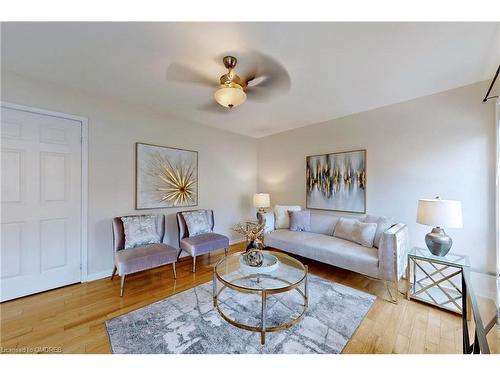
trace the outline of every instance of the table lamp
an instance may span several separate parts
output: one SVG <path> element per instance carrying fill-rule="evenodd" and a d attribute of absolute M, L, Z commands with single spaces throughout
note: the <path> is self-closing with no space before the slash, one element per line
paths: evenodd
<path fill-rule="evenodd" d="M 264 208 L 270 207 L 270 195 L 267 193 L 255 193 L 253 199 L 253 204 L 255 208 L 257 208 L 259 213 L 263 213 L 265 212 Z"/>
<path fill-rule="evenodd" d="M 463 226 L 462 217 L 462 208 L 461 201 L 451 200 L 443 200 L 438 197 L 434 199 L 422 199 L 418 200 L 417 217 L 417 223 L 432 226 L 434 227 L 431 232 L 426 235 L 425 240 L 427 246 L 431 253 L 437 256 L 445 256 L 449 251 L 452 245 L 452 239 L 447 235 L 442 227 L 451 228 L 460 228 Z"/>

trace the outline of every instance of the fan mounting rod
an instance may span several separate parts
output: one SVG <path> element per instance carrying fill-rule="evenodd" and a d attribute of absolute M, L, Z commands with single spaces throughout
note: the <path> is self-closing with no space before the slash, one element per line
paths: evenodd
<path fill-rule="evenodd" d="M 237 59 L 233 56 L 225 56 L 223 59 L 224 66 L 228 69 L 234 69 L 237 63 Z"/>

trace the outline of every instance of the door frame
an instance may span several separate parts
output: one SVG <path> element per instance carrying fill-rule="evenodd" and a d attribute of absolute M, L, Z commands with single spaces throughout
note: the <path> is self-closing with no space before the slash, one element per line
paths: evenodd
<path fill-rule="evenodd" d="M 4 101 L 0 101 L 0 107 L 11 109 L 37 114 L 72 120 L 78 122 L 81 127 L 81 218 L 80 267 L 81 271 L 80 276 L 81 282 L 86 282 L 88 279 L 88 224 L 88 118 L 60 112 L 38 108 L 30 106 L 22 105 Z"/>

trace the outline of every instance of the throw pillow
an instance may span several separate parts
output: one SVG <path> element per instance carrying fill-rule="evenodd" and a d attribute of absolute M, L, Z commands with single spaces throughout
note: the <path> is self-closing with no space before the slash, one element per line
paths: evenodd
<path fill-rule="evenodd" d="M 288 211 L 290 222 L 290 230 L 293 231 L 309 231 L 311 230 L 310 223 L 310 211 L 292 211 Z"/>
<path fill-rule="evenodd" d="M 354 242 L 366 247 L 373 247 L 373 243 L 377 227 L 376 223 L 363 223 L 356 219 L 340 218 L 335 228 L 334 232 L 334 236 L 338 238 L 344 239 L 349 241 Z"/>
<path fill-rule="evenodd" d="M 121 217 L 122 222 L 123 222 L 125 238 L 125 244 L 124 248 L 127 249 L 149 244 L 160 243 L 160 237 L 156 229 L 156 219 L 155 215 L 141 215 L 139 216 L 129 216 Z"/>
<path fill-rule="evenodd" d="M 189 211 L 182 214 L 188 228 L 189 237 L 193 237 L 198 235 L 212 232 L 212 229 L 208 217 L 209 212 L 206 210 L 200 210 L 196 211 Z"/>
<path fill-rule="evenodd" d="M 274 210 L 275 214 L 275 225 L 276 229 L 289 229 L 290 225 L 288 211 L 300 211 L 302 207 L 298 206 L 292 206 L 276 205 Z"/>
<path fill-rule="evenodd" d="M 371 215 L 367 214 L 364 220 L 365 223 L 375 223 L 377 224 L 377 228 L 374 240 L 374 247 L 378 248 L 383 233 L 392 227 L 394 223 L 393 220 L 383 216 L 379 216 Z"/>
<path fill-rule="evenodd" d="M 374 240 L 377 228 L 377 225 L 374 223 L 365 223 L 358 221 L 354 222 L 353 235 L 353 241 L 365 247 L 370 248 L 374 246 Z"/>
<path fill-rule="evenodd" d="M 270 233 L 274 231 L 275 227 L 275 220 L 274 213 L 272 212 L 268 212 L 264 213 L 259 213 L 257 214 L 259 223 L 264 223 L 264 233 Z"/>

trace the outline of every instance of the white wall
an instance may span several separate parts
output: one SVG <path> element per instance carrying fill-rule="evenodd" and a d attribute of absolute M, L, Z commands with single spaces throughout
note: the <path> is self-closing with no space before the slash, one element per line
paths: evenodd
<path fill-rule="evenodd" d="M 272 204 L 305 204 L 305 159 L 307 155 L 358 149 L 367 149 L 367 212 L 390 216 L 409 225 L 411 245 L 425 246 L 424 237 L 431 228 L 415 223 L 416 206 L 418 198 L 429 198 L 439 195 L 443 198 L 462 200 L 463 204 L 464 228 L 446 230 L 454 240 L 453 252 L 467 254 L 474 268 L 495 272 L 495 125 L 493 100 L 483 105 L 482 101 L 489 82 L 482 82 L 457 89 L 373 110 L 263 138 L 258 140 L 258 191 L 271 193 Z"/>
<path fill-rule="evenodd" d="M 89 181 L 88 212 L 88 269 L 91 277 L 111 272 L 113 256 L 112 248 L 111 218 L 118 216 L 137 213 L 167 213 L 167 242 L 177 247 L 177 228 L 174 213 L 182 209 L 134 210 L 135 187 L 135 142 L 143 142 L 199 151 L 199 208 L 211 208 L 215 210 L 216 231 L 227 235 L 235 241 L 240 237 L 230 227 L 239 220 L 254 216 L 251 200 L 256 188 L 256 140 L 228 132 L 189 122 L 164 114 L 155 113 L 149 109 L 122 102 L 97 98 L 12 74 L 2 71 L 2 100 L 9 102 L 83 116 L 89 118 Z"/>
<path fill-rule="evenodd" d="M 88 237 L 89 273 L 97 275 L 110 271 L 112 264 L 111 239 L 111 217 L 138 212 L 163 212 L 167 214 L 167 242 L 177 245 L 174 209 L 134 211 L 135 178 L 134 159 L 134 142 L 145 142 L 195 150 L 199 150 L 199 208 L 214 208 L 216 215 L 216 229 L 236 240 L 237 236 L 230 228 L 237 220 L 254 216 L 251 199 L 255 190 L 271 192 L 272 204 L 298 203 L 305 206 L 305 155 L 367 148 L 367 212 L 391 216 L 408 224 L 412 245 L 425 246 L 423 239 L 430 228 L 415 223 L 417 199 L 438 194 L 444 198 L 463 200 L 464 228 L 447 230 L 454 240 L 453 251 L 469 255 L 474 269 L 495 271 L 495 129 L 493 101 L 480 103 L 489 82 L 484 82 L 410 101 L 282 133 L 257 140 L 193 123 L 128 103 L 94 97 L 2 71 L 2 100 L 83 116 L 89 118 L 89 230 Z"/>

